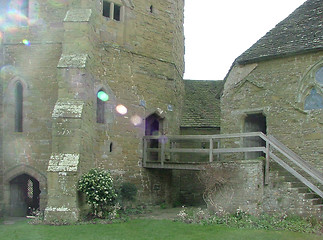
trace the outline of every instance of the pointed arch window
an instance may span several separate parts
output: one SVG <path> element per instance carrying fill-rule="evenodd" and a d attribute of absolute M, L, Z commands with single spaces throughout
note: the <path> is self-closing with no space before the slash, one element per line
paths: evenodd
<path fill-rule="evenodd" d="M 16 83 L 15 92 L 15 132 L 23 132 L 23 87 L 20 81 Z"/>
<path fill-rule="evenodd" d="M 100 89 L 97 93 L 97 109 L 96 113 L 97 117 L 97 123 L 105 123 L 105 101 L 101 100 L 102 98 L 99 97 L 99 93 L 102 92 L 104 92 L 103 89 Z"/>

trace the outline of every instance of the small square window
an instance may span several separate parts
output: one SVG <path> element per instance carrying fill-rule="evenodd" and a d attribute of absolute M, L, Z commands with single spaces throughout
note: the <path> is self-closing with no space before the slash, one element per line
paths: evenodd
<path fill-rule="evenodd" d="M 103 16 L 106 17 L 110 18 L 110 2 L 106 1 L 103 1 Z"/>

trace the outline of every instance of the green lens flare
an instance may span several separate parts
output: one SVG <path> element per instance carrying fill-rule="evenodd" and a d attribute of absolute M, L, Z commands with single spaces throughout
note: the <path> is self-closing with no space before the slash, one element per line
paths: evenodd
<path fill-rule="evenodd" d="M 108 101 L 109 99 L 109 95 L 103 91 L 99 91 L 97 94 L 97 97 L 102 101 Z"/>

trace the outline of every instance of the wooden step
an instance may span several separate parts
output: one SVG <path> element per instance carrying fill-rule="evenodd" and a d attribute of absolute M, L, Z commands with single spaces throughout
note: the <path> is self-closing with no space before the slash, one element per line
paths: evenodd
<path fill-rule="evenodd" d="M 291 182 L 291 187 L 296 188 L 306 188 L 308 191 L 308 187 L 304 186 L 306 185 L 299 181 L 295 182 Z"/>
<path fill-rule="evenodd" d="M 312 204 L 315 205 L 319 205 L 323 204 L 323 199 L 321 198 L 314 198 L 316 199 L 311 199 Z"/>
<path fill-rule="evenodd" d="M 284 175 L 282 176 L 286 182 L 300 182 L 297 178 L 290 174 L 288 175 Z"/>
<path fill-rule="evenodd" d="M 297 189 L 299 193 L 311 193 L 308 187 L 296 187 L 296 189 Z M 303 186 L 305 185 L 303 184 L 302 184 Z"/>
<path fill-rule="evenodd" d="M 317 194 L 313 193 L 302 193 L 302 194 L 305 200 L 306 199 L 315 199 L 320 198 Z"/>

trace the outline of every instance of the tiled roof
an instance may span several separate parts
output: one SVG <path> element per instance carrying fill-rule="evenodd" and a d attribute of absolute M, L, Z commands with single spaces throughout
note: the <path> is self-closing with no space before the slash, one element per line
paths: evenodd
<path fill-rule="evenodd" d="M 308 0 L 285 19 L 278 24 L 270 31 L 240 56 L 235 61 L 241 64 L 249 63 L 276 57 L 292 55 L 310 51 L 323 50 L 323 0 Z"/>
<path fill-rule="evenodd" d="M 223 87 L 223 81 L 215 81 L 193 80 L 184 80 L 185 88 L 185 95 L 183 108 L 181 122 L 181 127 L 220 127 L 220 97 Z"/>

